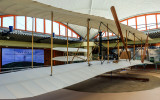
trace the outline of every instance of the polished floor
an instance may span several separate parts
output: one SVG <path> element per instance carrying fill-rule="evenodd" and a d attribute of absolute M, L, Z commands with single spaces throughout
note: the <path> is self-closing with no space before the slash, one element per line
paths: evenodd
<path fill-rule="evenodd" d="M 104 64 L 100 65 L 102 64 L 98 61 L 94 61 L 90 63 L 93 64 L 89 67 L 86 62 L 82 63 L 77 63 L 64 65 L 56 66 L 53 67 L 53 76 L 50 76 L 51 68 L 49 67 L 38 68 L 16 72 L 9 73 L 0 75 L 0 80 L 2 80 L 0 83 L 0 99 L 16 99 L 33 97 L 44 94 L 61 89 L 72 85 L 89 79 L 101 74 L 115 70 L 132 66 L 139 64 L 141 64 L 141 61 L 139 60 L 133 60 L 129 62 L 125 60 L 120 60 L 119 63 L 110 63 L 104 62 Z M 151 63 L 147 61 L 145 61 L 148 63 Z"/>
<path fill-rule="evenodd" d="M 63 89 L 52 92 L 38 96 L 30 98 L 22 99 L 18 99 L 21 100 L 160 100 L 160 87 L 155 88 L 150 90 L 139 91 L 135 92 L 131 92 L 115 93 L 94 93 L 80 92 L 69 90 Z M 151 71 L 143 71 L 139 70 L 141 71 L 132 71 L 129 73 L 137 73 L 145 75 L 152 75 L 160 78 L 160 71 L 155 71 L 157 70 Z"/>

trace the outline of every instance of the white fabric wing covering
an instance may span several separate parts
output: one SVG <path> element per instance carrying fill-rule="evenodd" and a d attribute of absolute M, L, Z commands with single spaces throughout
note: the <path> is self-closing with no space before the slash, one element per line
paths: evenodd
<path fill-rule="evenodd" d="M 41 18 L 43 18 L 51 20 L 51 12 L 55 13 L 54 14 L 54 21 L 58 21 L 60 22 L 72 24 L 82 26 L 87 26 L 87 20 L 90 19 L 90 28 L 100 29 L 99 28 L 99 26 L 101 22 L 105 24 L 106 26 L 108 23 L 108 26 L 114 33 L 118 35 L 117 27 L 116 26 L 114 21 L 112 20 L 97 16 L 90 15 L 78 13 L 62 9 L 58 8 L 48 5 L 40 3 L 35 0 L 0 0 L 0 13 L 6 14 L 10 14 L 26 16 Z M 147 36 L 144 33 L 137 30 L 131 27 L 121 24 L 122 32 L 125 35 L 123 35 L 125 38 L 126 30 L 127 30 L 133 33 L 135 33 L 136 37 L 137 37 L 140 39 L 142 37 L 143 41 L 144 39 L 145 41 Z M 107 28 L 103 25 L 101 25 L 101 30 L 106 31 L 107 31 Z M 128 39 L 134 40 L 134 37 L 131 33 L 128 37 Z M 137 38 L 136 39 L 136 41 L 140 41 Z M 149 40 L 151 40 L 150 37 Z"/>
<path fill-rule="evenodd" d="M 68 61 L 73 61 L 71 60 L 73 59 L 74 62 L 75 61 L 83 61 L 87 59 L 87 57 L 85 56 L 76 56 L 74 57 L 74 56 L 68 56 Z M 67 61 L 67 56 L 61 56 L 57 57 L 54 57 L 53 60 L 60 61 Z M 73 58 L 73 57 L 75 58 L 74 59 Z"/>
<path fill-rule="evenodd" d="M 102 64 L 98 61 L 94 61 L 89 63 L 93 64 L 89 67 L 86 62 L 82 63 L 76 63 L 63 65 L 55 66 L 53 68 L 53 76 L 50 76 L 50 67 L 36 68 L 29 70 L 27 70 L 15 72 L 3 74 L 1 74 L 0 80 L 2 80 L 0 84 L 0 99 L 12 99 L 25 98 L 32 97 L 47 93 L 61 89 L 86 80 L 94 77 L 101 74 L 115 70 L 132 66 L 139 64 L 141 64 L 141 61 L 139 60 L 135 60 L 130 63 L 128 61 L 124 60 L 117 63 L 110 63 L 104 62 L 104 64 Z M 143 62 L 146 63 L 150 63 L 147 61 Z"/>
<path fill-rule="evenodd" d="M 68 48 L 68 52 L 77 52 L 78 49 L 78 52 L 87 52 L 87 49 L 79 48 Z M 67 48 L 65 47 L 57 47 L 53 48 L 53 50 L 62 51 L 63 52 L 67 52 Z"/>

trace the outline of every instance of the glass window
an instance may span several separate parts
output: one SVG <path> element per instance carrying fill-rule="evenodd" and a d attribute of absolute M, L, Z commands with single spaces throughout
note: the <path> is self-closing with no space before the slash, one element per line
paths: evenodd
<path fill-rule="evenodd" d="M 40 32 L 44 32 L 44 20 L 42 19 L 36 18 L 36 28 L 37 30 L 35 31 Z"/>
<path fill-rule="evenodd" d="M 109 36 L 112 36 L 113 34 L 114 33 L 109 33 Z"/>
<path fill-rule="evenodd" d="M 148 15 L 147 17 L 146 15 L 147 21 L 147 29 L 151 29 L 156 28 L 156 19 L 155 15 Z"/>
<path fill-rule="evenodd" d="M 16 16 L 16 29 L 20 29 L 25 30 L 25 16 Z"/>
<path fill-rule="evenodd" d="M 77 38 L 77 35 L 74 31 L 73 33 L 73 37 Z"/>
<path fill-rule="evenodd" d="M 56 35 L 59 35 L 59 24 L 55 22 L 53 22 L 53 30 Z"/>
<path fill-rule="evenodd" d="M 66 30 L 65 32 L 65 27 L 62 25 L 60 25 L 60 35 L 65 36 Z"/>
<path fill-rule="evenodd" d="M 137 17 L 137 26 L 138 30 L 146 30 L 145 20 L 145 16 L 140 16 L 142 17 Z"/>
<path fill-rule="evenodd" d="M 113 34 L 109 32 L 109 36 L 112 36 Z M 106 36 L 108 36 L 108 33 L 106 31 Z"/>
<path fill-rule="evenodd" d="M 103 32 L 102 35 L 102 37 L 105 37 L 106 36 L 106 32 Z"/>
<path fill-rule="evenodd" d="M 160 13 L 159 15 L 158 13 L 157 18 L 158 27 L 160 27 Z"/>
<path fill-rule="evenodd" d="M 71 37 L 72 35 L 71 36 L 72 33 L 70 29 L 68 29 L 68 36 Z"/>
<path fill-rule="evenodd" d="M 0 19 L 0 27 L 1 25 L 1 17 Z"/>
<path fill-rule="evenodd" d="M 3 17 L 3 27 L 15 26 L 14 25 L 14 17 L 13 16 L 11 17 Z"/>
<path fill-rule="evenodd" d="M 45 20 L 45 26 L 46 24 L 45 29 L 46 27 L 46 33 L 52 34 L 51 33 L 51 21 L 49 20 Z"/>
<path fill-rule="evenodd" d="M 129 19 L 128 22 L 128 26 L 130 26 L 134 28 L 136 28 L 136 25 L 135 18 L 131 18 L 133 19 Z"/>
<path fill-rule="evenodd" d="M 32 31 L 32 17 L 27 17 L 27 29 L 28 31 Z M 35 31 L 35 25 L 34 23 L 33 26 L 33 31 Z M 35 18 L 33 18 L 34 22 L 35 23 Z"/>
<path fill-rule="evenodd" d="M 112 36 L 112 33 L 109 32 L 109 36 Z M 108 32 L 106 32 L 106 36 L 108 36 Z"/>
<path fill-rule="evenodd" d="M 120 23 L 127 25 L 127 20 Z"/>

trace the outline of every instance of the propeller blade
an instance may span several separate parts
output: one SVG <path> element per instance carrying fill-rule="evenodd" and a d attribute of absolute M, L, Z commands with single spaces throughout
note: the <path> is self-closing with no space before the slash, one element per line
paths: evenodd
<path fill-rule="evenodd" d="M 114 18 L 117 28 L 121 38 L 121 40 L 127 53 L 127 55 L 130 62 L 130 57 L 128 52 L 127 49 L 127 45 L 125 43 L 122 32 L 119 21 L 117 15 L 114 5 L 113 7 L 112 5 L 111 10 L 112 14 Z"/>

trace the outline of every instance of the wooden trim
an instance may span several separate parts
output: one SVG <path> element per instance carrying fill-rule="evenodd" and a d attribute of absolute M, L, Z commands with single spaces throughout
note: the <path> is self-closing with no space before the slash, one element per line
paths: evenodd
<path fill-rule="evenodd" d="M 158 21 L 157 14 L 155 15 L 156 19 L 156 27 L 158 30 Z"/>
<path fill-rule="evenodd" d="M 46 23 L 45 19 L 43 19 L 44 21 L 44 26 L 43 24 L 44 29 L 44 33 L 46 33 Z"/>
<path fill-rule="evenodd" d="M 57 51 L 53 50 L 53 56 L 54 58 L 56 53 L 55 52 Z M 56 61 L 54 59 L 53 63 L 55 67 L 56 64 Z"/>
<path fill-rule="evenodd" d="M 59 37 L 61 35 L 60 28 L 61 28 L 59 23 Z"/>
<path fill-rule="evenodd" d="M 145 25 L 147 31 L 147 18 L 145 14 Z"/>
<path fill-rule="evenodd" d="M 136 29 L 138 29 L 137 22 L 137 17 L 135 18 L 136 24 Z"/>
<path fill-rule="evenodd" d="M 117 43 L 117 49 L 118 59 L 118 61 L 120 56 L 119 47 L 119 35 L 118 33 L 118 37 L 117 40 L 118 38 Z"/>
<path fill-rule="evenodd" d="M 13 22 L 14 26 L 13 24 L 14 30 L 16 29 L 16 25 L 17 21 L 16 20 L 16 16 L 12 16 L 15 18 L 13 18 Z"/>
<path fill-rule="evenodd" d="M 145 44 L 144 50 L 143 51 L 143 55 L 141 61 L 143 63 L 145 58 L 147 46 L 148 46 L 148 39 L 149 35 L 148 33 L 147 38 Z"/>
<path fill-rule="evenodd" d="M 34 23 L 35 21 L 35 32 L 37 32 L 37 22 L 36 18 L 33 19 L 35 19 Z"/>
<path fill-rule="evenodd" d="M 134 56 L 133 60 L 135 60 L 135 32 L 134 34 L 134 40 L 133 51 L 133 56 Z"/>
<path fill-rule="evenodd" d="M 27 17 L 25 15 L 25 31 L 27 31 Z"/>

